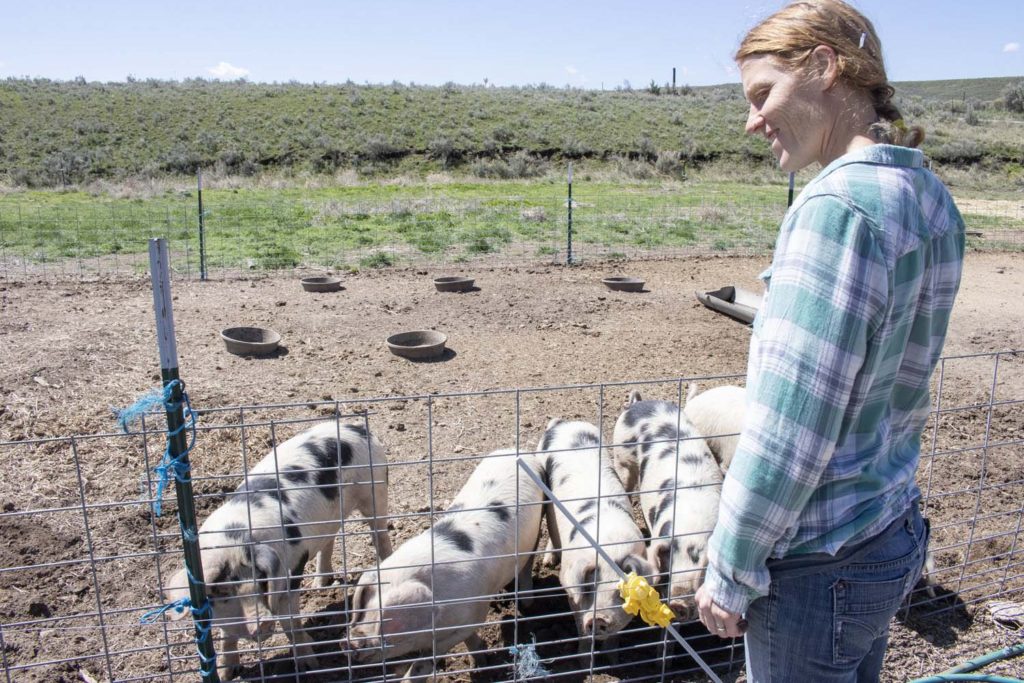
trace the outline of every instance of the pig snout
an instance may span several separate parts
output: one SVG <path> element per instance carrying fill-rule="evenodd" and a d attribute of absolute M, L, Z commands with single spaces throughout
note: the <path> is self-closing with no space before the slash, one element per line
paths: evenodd
<path fill-rule="evenodd" d="M 354 636 L 341 639 L 340 646 L 341 652 L 351 657 L 354 662 L 361 663 L 371 662 L 379 659 L 381 644 L 379 637 L 369 636 L 364 637 Z"/>
<path fill-rule="evenodd" d="M 683 598 L 679 597 L 674 597 L 669 600 L 668 605 L 679 621 L 689 621 L 694 620 L 697 616 L 697 612 L 696 605 L 692 597 Z"/>
<path fill-rule="evenodd" d="M 598 639 L 604 638 L 610 635 L 614 632 L 612 623 L 607 617 L 601 614 L 586 614 L 583 618 L 583 634 L 586 636 L 592 636 Z"/>

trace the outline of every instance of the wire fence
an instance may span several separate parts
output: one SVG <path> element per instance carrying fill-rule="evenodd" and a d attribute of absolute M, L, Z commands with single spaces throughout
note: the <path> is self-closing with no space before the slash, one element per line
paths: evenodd
<path fill-rule="evenodd" d="M 481 682 L 606 675 L 623 680 L 708 680 L 700 662 L 675 643 L 662 627 L 623 618 L 616 574 L 608 570 L 577 527 L 584 527 L 623 570 L 646 574 L 677 610 L 676 629 L 716 675 L 736 674 L 742 666 L 742 643 L 711 638 L 684 608 L 691 591 L 671 592 L 699 576 L 701 570 L 669 561 L 659 582 L 650 550 L 658 541 L 681 538 L 698 549 L 709 528 L 652 527 L 644 496 L 674 494 L 679 506 L 720 484 L 714 480 L 685 492 L 639 479 L 628 492 L 619 475 L 615 424 L 631 391 L 680 405 L 693 381 L 704 389 L 742 381 L 736 376 L 702 376 L 651 381 L 229 407 L 196 407 L 197 434 L 189 457 L 206 589 L 213 605 L 215 650 L 222 674 L 267 681 L 381 680 L 398 672 Z M 171 486 L 163 493 L 163 515 L 153 513 L 159 487 L 154 470 L 168 442 L 162 414 L 149 413 L 128 433 L 115 432 L 0 443 L 0 528 L 4 549 L 0 578 L 0 664 L 6 681 L 194 681 L 202 674 L 191 620 L 172 611 L 140 618 L 175 597 L 182 585 L 182 541 Z M 1024 350 L 943 358 L 934 376 L 932 412 L 923 438 L 918 481 L 932 531 L 930 584 L 917 587 L 905 619 L 924 639 L 964 627 L 959 619 L 994 600 L 1020 601 L 1024 595 L 1024 435 L 1024 398 L 1019 389 Z M 576 525 L 564 526 L 552 509 L 543 521 L 544 496 L 524 468 L 530 468 L 574 517 Z M 952 640 L 946 645 L 966 659 L 1003 644 L 995 630 L 978 641 Z M 558 566 L 543 561 L 554 523 L 562 550 Z M 571 435 L 553 436 L 549 419 L 566 418 Z M 920 661 L 909 675 L 930 673 L 931 661 Z"/>
<path fill-rule="evenodd" d="M 204 195 L 202 238 L 195 194 L 140 200 L 104 200 L 28 205 L 0 204 L 0 279 L 136 277 L 147 273 L 146 245 L 150 238 L 166 237 L 176 278 L 255 276 L 281 270 L 323 271 L 399 265 L 452 264 L 481 261 L 498 264 L 561 263 L 600 259 L 648 259 L 719 253 L 762 254 L 770 251 L 787 203 L 787 188 L 773 185 L 654 183 L 626 186 L 576 178 L 569 202 L 569 186 L 545 182 L 460 186 L 378 186 L 334 193 L 283 191 L 271 198 L 220 191 Z M 959 201 L 968 227 L 970 248 L 1024 250 L 1024 202 L 1001 199 L 967 199 Z"/>

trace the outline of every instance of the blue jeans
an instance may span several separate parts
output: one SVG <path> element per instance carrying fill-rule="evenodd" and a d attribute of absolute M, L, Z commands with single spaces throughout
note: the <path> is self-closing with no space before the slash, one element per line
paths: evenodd
<path fill-rule="evenodd" d="M 817 554 L 790 557 L 767 562 L 772 577 L 769 595 L 753 601 L 746 614 L 748 629 L 745 636 L 747 679 L 749 683 L 866 683 L 878 681 L 887 644 L 890 621 L 921 576 L 927 546 L 928 532 L 916 500 L 907 512 L 874 538 L 839 552 L 836 556 Z"/>

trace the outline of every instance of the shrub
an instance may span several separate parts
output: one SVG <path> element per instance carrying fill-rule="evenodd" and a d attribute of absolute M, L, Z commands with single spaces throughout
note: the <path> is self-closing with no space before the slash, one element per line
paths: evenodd
<path fill-rule="evenodd" d="M 569 159 L 578 159 L 588 155 L 592 152 L 587 146 L 574 137 L 567 138 L 562 146 L 562 157 Z"/>
<path fill-rule="evenodd" d="M 1019 113 L 1024 113 L 1024 79 L 1015 83 L 1008 84 L 1002 93 L 1002 100 L 1007 111 Z"/>
<path fill-rule="evenodd" d="M 371 162 L 379 162 L 391 160 L 403 155 L 403 151 L 390 141 L 379 135 L 368 138 L 363 144 L 360 151 L 360 156 L 364 159 Z"/>
<path fill-rule="evenodd" d="M 455 143 L 449 138 L 444 136 L 440 136 L 433 139 L 428 146 L 428 157 L 441 161 L 443 167 L 447 169 L 461 157 L 461 152 L 456 148 Z"/>
<path fill-rule="evenodd" d="M 395 257 L 389 253 L 381 251 L 377 251 L 359 259 L 359 264 L 364 267 L 369 268 L 380 268 L 389 267 L 393 265 L 395 261 Z"/>
<path fill-rule="evenodd" d="M 543 173 L 543 165 L 535 159 L 526 151 L 522 150 L 515 153 L 508 163 L 509 177 L 514 178 L 530 178 L 538 176 Z"/>
<path fill-rule="evenodd" d="M 655 169 L 660 173 L 665 175 L 678 177 L 682 175 L 685 170 L 680 158 L 680 152 L 676 151 L 663 151 L 658 153 Z"/>
<path fill-rule="evenodd" d="M 976 112 L 973 104 L 969 103 L 966 110 L 965 117 L 965 123 L 971 126 L 975 126 L 979 124 L 979 118 Z"/>

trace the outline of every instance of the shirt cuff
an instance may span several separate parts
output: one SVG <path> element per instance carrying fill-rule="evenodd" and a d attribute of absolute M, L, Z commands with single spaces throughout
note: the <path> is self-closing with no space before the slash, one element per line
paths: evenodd
<path fill-rule="evenodd" d="M 730 580 L 720 573 L 710 562 L 707 567 L 703 586 L 706 592 L 718 606 L 729 612 L 736 614 L 743 614 L 751 602 L 759 596 L 751 588 Z"/>

